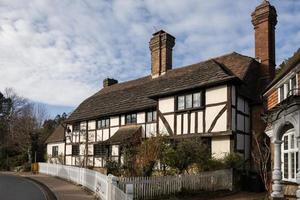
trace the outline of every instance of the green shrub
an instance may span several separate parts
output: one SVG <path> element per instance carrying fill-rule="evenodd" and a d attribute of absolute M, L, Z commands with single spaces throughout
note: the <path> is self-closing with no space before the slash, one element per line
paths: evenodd
<path fill-rule="evenodd" d="M 224 165 L 225 168 L 229 168 L 240 169 L 242 168 L 245 162 L 244 161 L 244 160 L 239 154 L 235 153 L 231 153 L 227 154 L 223 159 Z"/>
<path fill-rule="evenodd" d="M 183 173 L 184 171 L 188 172 L 188 168 L 192 165 L 196 163 L 200 165 L 206 162 L 209 157 L 209 152 L 208 154 L 207 146 L 202 143 L 201 139 L 197 138 L 192 138 L 194 139 L 186 139 L 182 141 L 181 140 L 178 144 L 170 145 L 166 148 L 165 149 L 163 153 L 163 162 L 169 167 L 177 169 L 179 173 Z"/>
<path fill-rule="evenodd" d="M 115 176 L 120 176 L 121 172 L 121 164 L 120 166 L 119 162 L 116 161 L 111 159 L 112 158 L 109 158 L 106 160 L 105 167 L 107 169 L 107 173 L 109 174 L 113 174 Z"/>

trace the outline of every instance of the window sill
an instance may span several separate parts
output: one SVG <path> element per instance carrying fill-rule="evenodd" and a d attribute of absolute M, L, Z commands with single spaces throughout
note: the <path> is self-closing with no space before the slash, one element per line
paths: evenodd
<path fill-rule="evenodd" d="M 188 112 L 196 111 L 199 110 L 203 110 L 204 108 L 204 106 L 201 107 L 193 108 L 178 110 L 176 110 L 175 113 Z"/>

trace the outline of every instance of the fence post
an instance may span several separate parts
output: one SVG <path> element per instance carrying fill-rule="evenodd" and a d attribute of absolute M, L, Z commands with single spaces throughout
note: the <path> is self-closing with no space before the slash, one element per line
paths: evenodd
<path fill-rule="evenodd" d="M 181 192 L 183 189 L 183 179 L 181 174 L 179 174 L 178 178 L 179 176 L 179 191 L 177 192 Z"/>
<path fill-rule="evenodd" d="M 108 193 L 107 197 L 108 195 L 108 200 L 112 200 L 114 199 L 113 196 L 113 189 L 112 191 L 113 185 L 116 186 L 117 186 L 117 178 L 111 174 L 109 174 L 107 178 L 108 186 Z"/>
<path fill-rule="evenodd" d="M 126 199 L 129 200 L 133 200 L 133 184 L 126 184 Z"/>

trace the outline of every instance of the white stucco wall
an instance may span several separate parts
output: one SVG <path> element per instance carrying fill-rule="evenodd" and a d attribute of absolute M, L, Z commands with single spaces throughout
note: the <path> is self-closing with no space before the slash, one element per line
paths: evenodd
<path fill-rule="evenodd" d="M 66 155 L 71 155 L 72 153 L 72 145 L 66 145 Z"/>
<path fill-rule="evenodd" d="M 219 106 L 215 106 L 207 107 L 206 110 L 205 114 L 206 118 L 206 123 L 205 127 L 207 132 L 211 126 L 213 121 L 218 114 L 223 108 L 223 107 L 227 105 L 217 105 Z M 227 127 L 227 112 L 225 111 L 222 116 L 218 119 L 213 130 L 214 131 L 226 131 Z"/>
<path fill-rule="evenodd" d="M 177 122 L 175 123 L 177 124 L 176 131 L 177 131 L 176 134 L 179 135 L 180 135 L 182 131 L 181 126 L 181 117 L 182 119 L 181 115 L 177 115 L 176 118 Z"/>
<path fill-rule="evenodd" d="M 211 104 L 218 103 L 222 102 L 227 101 L 227 85 L 224 85 L 220 86 L 207 89 L 205 95 L 206 104 Z"/>
<path fill-rule="evenodd" d="M 225 111 L 217 121 L 213 129 L 212 128 L 212 132 L 217 132 L 226 131 L 227 129 L 227 112 Z"/>
<path fill-rule="evenodd" d="M 196 119 L 195 116 L 196 113 L 194 111 L 192 114 L 191 112 L 190 121 L 191 119 L 190 124 L 190 133 L 195 133 L 195 122 L 196 124 L 195 119 Z"/>
<path fill-rule="evenodd" d="M 173 97 L 160 98 L 159 100 L 159 104 L 158 102 L 160 112 L 163 113 L 174 112 L 174 101 L 175 103 L 174 99 L 176 99 L 172 96 Z"/>
<path fill-rule="evenodd" d="M 122 115 L 121 118 L 121 125 L 125 125 L 125 115 Z"/>
<path fill-rule="evenodd" d="M 108 139 L 109 139 L 109 128 L 105 128 L 107 129 L 103 129 L 103 141 L 104 141 Z"/>
<path fill-rule="evenodd" d="M 72 156 L 66 156 L 66 163 L 64 164 L 68 165 L 72 165 Z"/>
<path fill-rule="evenodd" d="M 89 131 L 88 134 L 88 138 L 89 142 L 95 142 L 95 131 Z"/>
<path fill-rule="evenodd" d="M 47 154 L 51 156 L 52 156 L 52 147 L 54 146 L 58 146 L 58 155 L 63 154 L 61 155 L 65 155 L 65 143 L 63 142 L 58 142 L 56 143 L 51 143 L 47 144 Z"/>
<path fill-rule="evenodd" d="M 110 126 L 119 126 L 119 116 L 113 116 L 115 117 L 111 117 L 110 120 Z"/>
<path fill-rule="evenodd" d="M 198 112 L 198 133 L 203 133 L 203 112 L 201 111 L 202 112 Z"/>
<path fill-rule="evenodd" d="M 150 137 L 155 135 L 156 133 L 157 124 L 155 123 L 149 123 L 151 124 L 146 124 L 146 137 Z"/>
<path fill-rule="evenodd" d="M 145 112 L 139 112 L 141 113 L 137 113 L 137 123 L 145 123 Z"/>
<path fill-rule="evenodd" d="M 94 120 L 92 120 L 88 122 L 88 128 L 89 130 L 93 130 L 96 129 L 96 121 Z"/>
<path fill-rule="evenodd" d="M 230 153 L 230 142 L 231 144 L 230 138 L 229 136 L 225 136 L 223 137 L 213 137 L 211 143 L 211 149 L 213 157 L 218 158 L 222 158 L 228 153 Z"/>
<path fill-rule="evenodd" d="M 117 145 L 112 145 L 112 156 L 118 156 L 119 154 L 119 146 Z"/>
<path fill-rule="evenodd" d="M 183 134 L 187 134 L 188 132 L 188 114 L 184 114 L 183 117 Z"/>

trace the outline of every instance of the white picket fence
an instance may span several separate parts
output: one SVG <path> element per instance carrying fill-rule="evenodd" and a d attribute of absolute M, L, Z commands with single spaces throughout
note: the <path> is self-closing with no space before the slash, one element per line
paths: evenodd
<path fill-rule="evenodd" d="M 118 178 L 118 185 L 124 192 L 126 185 L 131 184 L 133 185 L 133 199 L 153 199 L 158 197 L 167 196 L 173 195 L 182 191 L 209 191 L 228 190 L 233 191 L 233 169 L 226 169 L 224 170 L 220 170 L 208 172 L 203 172 L 199 174 L 195 175 L 166 176 L 162 177 L 138 177 Z"/>
<path fill-rule="evenodd" d="M 111 175 L 107 176 L 95 171 L 83 168 L 72 166 L 61 165 L 57 164 L 43 163 L 39 163 L 39 173 L 45 174 L 58 177 L 81 185 L 96 193 L 95 194 L 103 200 L 132 200 L 131 196 L 125 193 L 117 187 L 116 177 L 112 176 Z"/>

